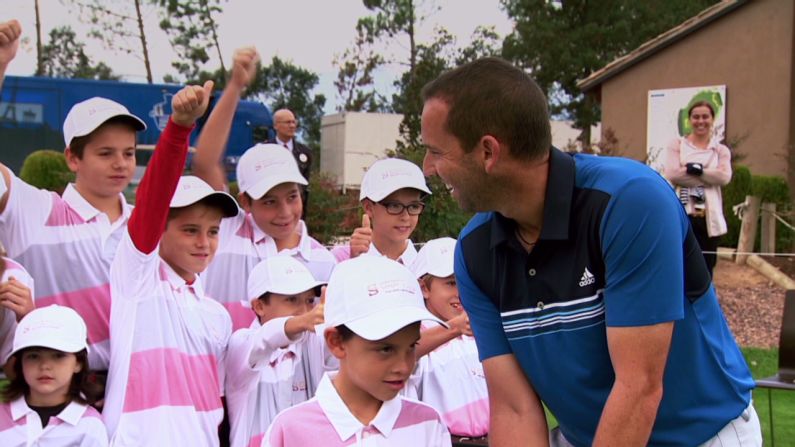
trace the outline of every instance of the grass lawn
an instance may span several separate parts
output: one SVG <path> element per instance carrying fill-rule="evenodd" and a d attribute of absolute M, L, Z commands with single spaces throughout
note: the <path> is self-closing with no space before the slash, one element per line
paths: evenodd
<path fill-rule="evenodd" d="M 773 405 L 775 442 L 777 446 L 783 447 L 788 446 L 795 446 L 795 392 L 786 390 L 770 390 Z M 751 369 L 754 378 L 759 379 L 772 376 L 778 371 L 778 349 L 743 348 L 742 351 Z M 753 394 L 754 406 L 759 416 L 764 438 L 765 445 L 770 445 L 771 441 L 770 432 L 770 420 L 768 396 L 768 389 L 755 389 Z"/>

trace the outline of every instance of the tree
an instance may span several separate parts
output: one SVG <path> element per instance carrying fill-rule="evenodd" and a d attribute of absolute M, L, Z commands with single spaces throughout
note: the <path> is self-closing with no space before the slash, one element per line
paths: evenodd
<path fill-rule="evenodd" d="M 208 49 L 212 48 L 216 51 L 221 67 L 221 72 L 225 73 L 226 69 L 224 64 L 217 33 L 217 25 L 212 15 L 221 12 L 220 0 L 151 0 L 162 8 L 161 13 L 163 17 L 160 23 L 160 28 L 168 34 L 171 45 L 177 54 L 177 59 L 171 64 L 182 77 L 190 83 L 197 81 L 203 76 L 213 76 L 212 72 L 202 72 L 202 67 L 210 58 Z"/>
<path fill-rule="evenodd" d="M 274 55 L 269 65 L 261 67 L 248 92 L 247 97 L 251 99 L 259 99 L 270 106 L 273 111 L 285 108 L 290 109 L 301 123 L 301 131 L 304 141 L 318 153 L 319 149 L 320 135 L 320 124 L 326 99 L 324 95 L 311 93 L 318 83 L 319 79 L 317 74 Z"/>
<path fill-rule="evenodd" d="M 371 112 L 384 111 L 389 107 L 385 103 L 386 99 L 375 90 L 373 73 L 384 63 L 383 57 L 375 52 L 371 35 L 361 26 L 357 26 L 357 36 L 352 47 L 345 50 L 341 55 L 335 56 L 333 64 L 339 68 L 337 78 L 334 82 L 339 98 L 344 102 L 337 107 L 337 111 L 364 111 Z"/>
<path fill-rule="evenodd" d="M 527 70 L 552 101 L 551 112 L 573 119 L 576 127 L 589 134 L 590 126 L 600 120 L 600 113 L 594 101 L 580 92 L 575 83 L 616 58 L 634 49 L 644 42 L 680 23 L 717 1 L 715 0 L 605 0 L 596 2 L 585 0 L 550 1 L 544 0 L 501 0 L 503 7 L 516 24 L 513 33 L 506 37 L 503 46 L 503 56 Z"/>
<path fill-rule="evenodd" d="M 90 36 L 100 40 L 107 49 L 120 51 L 134 56 L 143 62 L 148 83 L 153 83 L 153 79 L 143 18 L 143 0 L 127 0 L 123 2 L 108 2 L 104 0 L 69 0 L 78 6 L 81 12 L 80 20 L 92 26 Z"/>
<path fill-rule="evenodd" d="M 77 40 L 75 33 L 68 25 L 52 29 L 49 35 L 49 43 L 43 46 L 41 51 L 42 59 L 41 73 L 36 73 L 41 76 L 90 79 L 113 80 L 120 78 L 112 73 L 112 68 L 101 62 L 94 64 L 85 52 L 85 45 Z"/>

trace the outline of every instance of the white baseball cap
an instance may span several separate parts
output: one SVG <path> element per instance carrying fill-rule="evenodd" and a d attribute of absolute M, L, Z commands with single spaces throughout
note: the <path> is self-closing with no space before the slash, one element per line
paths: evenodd
<path fill-rule="evenodd" d="M 426 310 L 422 293 L 417 280 L 406 267 L 385 257 L 369 256 L 361 256 L 339 264 L 332 273 L 326 291 L 326 299 L 324 311 L 325 328 L 344 325 L 361 337 L 368 340 L 379 340 L 385 338 L 410 324 L 424 320 L 433 321 L 447 327 L 445 323 Z"/>
<path fill-rule="evenodd" d="M 416 189 L 427 194 L 432 194 L 425 181 L 425 178 L 420 168 L 410 161 L 394 158 L 381 159 L 372 164 L 363 177 L 360 193 L 360 201 L 368 198 L 377 203 L 399 189 L 408 188 Z"/>
<path fill-rule="evenodd" d="M 78 313 L 71 308 L 57 305 L 51 305 L 46 307 L 38 308 L 26 315 L 19 323 L 14 334 L 13 347 L 10 356 L 24 349 L 32 347 L 42 347 L 70 353 L 76 353 L 88 348 L 87 339 L 87 328 L 85 323 Z"/>
<path fill-rule="evenodd" d="M 454 274 L 454 252 L 456 243 L 456 239 L 448 237 L 429 240 L 421 248 L 410 268 L 418 279 L 427 274 L 442 278 L 446 278 Z"/>
<path fill-rule="evenodd" d="M 66 117 L 63 126 L 63 132 L 66 146 L 69 146 L 73 138 L 85 136 L 89 134 L 98 128 L 104 123 L 114 117 L 127 117 L 137 130 L 141 131 L 146 129 L 145 122 L 135 115 L 131 114 L 127 108 L 120 104 L 107 98 L 98 97 L 94 97 L 78 103 L 71 108 Z"/>
<path fill-rule="evenodd" d="M 250 301 L 256 299 L 269 292 L 286 295 L 293 295 L 304 292 L 325 284 L 326 283 L 316 280 L 306 266 L 291 256 L 287 255 L 275 255 L 267 258 L 255 266 L 250 273 L 247 286 L 247 293 L 248 301 L 244 303 L 250 305 Z"/>
<path fill-rule="evenodd" d="M 237 203 L 232 196 L 225 192 L 215 190 L 208 184 L 201 179 L 195 176 L 181 176 L 175 192 L 170 203 L 170 208 L 181 208 L 191 205 L 211 196 L 222 210 L 223 217 L 232 217 L 237 215 L 239 211 Z"/>
<path fill-rule="evenodd" d="M 274 187 L 283 183 L 295 183 L 307 186 L 307 180 L 302 176 L 292 153 L 282 146 L 275 144 L 257 144 L 246 151 L 239 159 L 236 170 L 239 191 L 247 193 L 251 198 L 257 200 Z"/>

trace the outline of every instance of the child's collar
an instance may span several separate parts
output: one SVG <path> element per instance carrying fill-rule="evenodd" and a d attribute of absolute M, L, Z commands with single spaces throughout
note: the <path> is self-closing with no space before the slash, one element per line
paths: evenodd
<path fill-rule="evenodd" d="M 343 442 L 348 440 L 358 432 L 366 428 L 351 412 L 337 391 L 332 382 L 337 373 L 328 373 L 323 376 L 316 393 L 316 397 L 326 416 Z M 369 425 L 376 429 L 385 437 L 389 437 L 394 428 L 402 408 L 402 399 L 400 395 L 388 401 L 384 401 L 375 417 Z"/>
<path fill-rule="evenodd" d="M 73 401 L 72 400 L 56 417 L 60 420 L 74 426 L 78 424 L 81 419 L 88 408 L 87 406 Z M 14 421 L 17 421 L 31 413 L 35 413 L 35 411 L 29 407 L 23 395 L 10 403 L 11 416 Z M 38 415 L 37 414 L 35 420 L 39 420 Z"/>

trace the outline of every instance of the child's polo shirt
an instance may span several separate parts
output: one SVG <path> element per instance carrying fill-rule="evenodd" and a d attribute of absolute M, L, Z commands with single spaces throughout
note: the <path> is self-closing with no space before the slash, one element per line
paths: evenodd
<path fill-rule="evenodd" d="M 277 416 L 262 441 L 262 447 L 282 447 L 319 445 L 319 440 L 325 447 L 360 446 L 368 447 L 383 446 L 425 446 L 430 447 L 451 446 L 451 438 L 448 431 L 436 410 L 428 405 L 399 395 L 392 399 L 384 402 L 373 420 L 367 427 L 354 417 L 337 392 L 331 380 L 333 376 L 326 374 L 319 385 L 315 398 L 284 411 Z"/>
<path fill-rule="evenodd" d="M 12 352 L 14 334 L 17 326 L 16 315 L 12 310 L 4 307 L 0 307 L 0 365 L 4 364 L 8 355 Z M 0 279 L 0 284 L 8 281 L 11 276 L 30 289 L 32 297 L 34 295 L 34 281 L 27 271 L 18 263 L 11 259 L 3 257 L 7 268 Z"/>
<path fill-rule="evenodd" d="M 4 447 L 61 447 L 65 446 L 102 447 L 108 446 L 108 435 L 100 415 L 94 408 L 74 402 L 69 403 L 57 416 L 52 416 L 47 426 L 43 428 L 39 414 L 28 406 L 23 396 L 11 402 L 0 404 L 0 444 Z"/>
<path fill-rule="evenodd" d="M 417 398 L 438 410 L 451 433 L 458 436 L 479 437 L 486 435 L 489 429 L 489 410 L 488 393 L 482 365 L 479 360 L 477 347 L 473 337 L 459 336 L 419 359 L 411 381 L 416 386 Z"/>
<path fill-rule="evenodd" d="M 231 426 L 231 447 L 257 446 L 273 419 L 279 412 L 312 398 L 325 372 L 338 369 L 338 361 L 326 348 L 322 338 L 314 333 L 304 333 L 294 342 L 285 335 L 284 327 L 288 317 L 271 320 L 262 325 L 256 320 L 247 328 L 236 331 L 230 340 L 226 362 L 226 395 Z"/>
<path fill-rule="evenodd" d="M 110 324 L 111 334 L 111 365 L 103 415 L 114 446 L 215 446 L 219 445 L 218 428 L 224 414 L 221 401 L 225 353 L 231 330 L 231 322 L 225 309 L 215 301 L 205 296 L 200 277 L 189 285 L 158 256 L 157 249 L 148 255 L 138 251 L 126 231 L 111 268 L 112 303 Z"/>
<path fill-rule="evenodd" d="M 9 256 L 25 266 L 36 281 L 36 307 L 58 304 L 72 308 L 82 317 L 87 326 L 90 345 L 89 364 L 91 369 L 107 369 L 109 362 L 109 332 L 108 325 L 110 310 L 109 269 L 118 244 L 132 210 L 121 195 L 119 199 L 122 204 L 122 216 L 114 222 L 110 222 L 107 215 L 94 208 L 70 183 L 61 197 L 52 192 L 35 188 L 12 174 L 6 209 L 0 215 L 0 239 Z"/>
<path fill-rule="evenodd" d="M 256 224 L 251 215 L 241 210 L 237 216 L 222 220 L 217 251 L 213 260 L 207 270 L 202 274 L 208 295 L 219 302 L 228 310 L 233 322 L 233 330 L 247 328 L 255 318 L 254 312 L 243 303 L 248 301 L 247 286 L 249 272 L 259 263 L 268 257 L 283 253 L 292 256 L 307 267 L 317 281 L 327 282 L 336 262 L 334 256 L 316 240 L 309 235 L 305 223 L 301 220 L 295 229 L 301 236 L 297 248 L 278 251 L 275 240 L 260 229 Z"/>
<path fill-rule="evenodd" d="M 411 266 L 418 254 L 418 253 L 412 241 L 408 240 L 407 246 L 403 253 L 398 258 L 396 261 L 406 266 Z M 351 258 L 350 245 L 339 245 L 332 248 L 332 253 L 338 262 L 342 262 Z M 371 243 L 369 249 L 365 254 L 379 256 L 384 256 L 376 247 L 373 243 Z"/>

